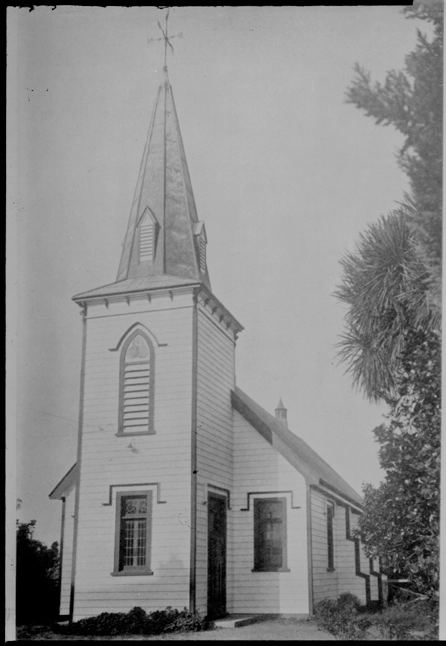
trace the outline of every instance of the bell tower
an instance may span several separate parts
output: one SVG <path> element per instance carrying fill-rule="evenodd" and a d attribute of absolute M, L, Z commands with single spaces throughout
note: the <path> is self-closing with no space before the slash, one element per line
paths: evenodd
<path fill-rule="evenodd" d="M 235 386 L 234 373 L 235 342 L 242 326 L 212 293 L 207 266 L 207 237 L 204 223 L 198 217 L 173 95 L 165 64 L 163 79 L 158 89 L 131 208 L 116 281 L 72 297 L 82 309 L 83 331 L 80 413 L 73 530 L 74 544 L 72 561 L 63 568 L 63 587 L 70 589 L 69 614 L 75 619 L 114 609 L 129 611 L 137 601 L 153 611 L 170 605 L 180 608 L 206 608 L 206 581 L 200 579 L 207 553 L 201 537 L 207 522 L 205 500 L 208 490 L 227 491 L 232 483 L 232 422 L 231 391 Z M 165 47 L 169 44 L 166 20 Z"/>

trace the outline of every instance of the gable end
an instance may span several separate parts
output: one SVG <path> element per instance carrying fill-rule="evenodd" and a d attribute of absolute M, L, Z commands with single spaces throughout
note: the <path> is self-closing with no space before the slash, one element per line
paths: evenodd
<path fill-rule="evenodd" d="M 268 425 L 261 420 L 241 399 L 233 390 L 231 396 L 232 405 L 266 440 L 271 444 L 273 443 L 272 432 Z"/>

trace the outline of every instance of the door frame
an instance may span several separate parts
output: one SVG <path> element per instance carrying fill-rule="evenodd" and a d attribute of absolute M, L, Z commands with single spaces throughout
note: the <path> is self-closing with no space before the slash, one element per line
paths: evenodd
<path fill-rule="evenodd" d="M 225 538 L 224 567 L 224 614 L 221 616 L 225 616 L 226 612 L 227 596 L 227 554 L 228 550 L 227 539 L 228 534 L 227 527 L 227 522 L 228 516 L 227 512 L 228 506 L 228 495 L 208 489 L 207 494 L 207 507 L 208 511 L 207 516 L 207 561 L 206 559 L 207 567 L 207 615 L 210 616 L 210 588 L 209 565 L 209 561 L 210 553 L 209 549 L 210 543 L 209 520 L 210 498 L 218 499 L 224 501 L 225 533 L 224 540 Z M 217 616 L 212 618 L 218 618 Z"/>

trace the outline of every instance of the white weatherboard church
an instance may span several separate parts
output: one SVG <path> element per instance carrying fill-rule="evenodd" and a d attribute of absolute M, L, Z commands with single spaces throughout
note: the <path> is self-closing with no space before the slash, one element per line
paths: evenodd
<path fill-rule="evenodd" d="M 63 501 L 60 617 L 75 620 L 105 612 L 125 612 L 137 605 L 148 611 L 186 607 L 215 619 L 229 613 L 308 615 L 319 600 L 352 591 L 366 604 L 383 599 L 383 579 L 377 563 L 368 559 L 352 533 L 361 510 L 361 497 L 300 438 L 287 428 L 286 410 L 281 401 L 273 417 L 243 392 L 235 383 L 235 347 L 242 326 L 212 292 L 206 262 L 207 239 L 204 223 L 198 219 L 173 96 L 165 66 L 154 107 L 116 281 L 73 297 L 83 312 L 83 326 L 79 436 L 77 462 L 53 490 L 49 498 Z"/>

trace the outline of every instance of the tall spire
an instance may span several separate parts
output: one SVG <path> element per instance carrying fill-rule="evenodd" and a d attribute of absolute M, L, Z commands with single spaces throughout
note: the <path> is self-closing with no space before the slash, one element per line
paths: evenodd
<path fill-rule="evenodd" d="M 117 281 L 148 276 L 170 275 L 200 281 L 210 286 L 206 263 L 206 236 L 204 225 L 198 221 L 194 197 L 171 86 L 167 74 L 167 46 L 173 49 L 168 32 L 168 15 L 167 11 L 165 29 L 158 23 L 163 35 L 159 40 L 164 40 L 164 78 L 158 90 L 130 216 L 117 277 Z"/>
<path fill-rule="evenodd" d="M 116 282 L 76 296 L 76 300 L 82 296 L 92 296 L 137 291 L 164 286 L 202 283 L 210 289 L 206 258 L 206 247 L 207 241 L 204 223 L 199 221 L 172 91 L 165 63 L 163 80 L 158 89 L 143 155 L 124 242 Z M 166 15 L 166 29 L 162 29 L 166 58 L 168 46 L 172 48 L 167 30 L 167 19 Z"/>

